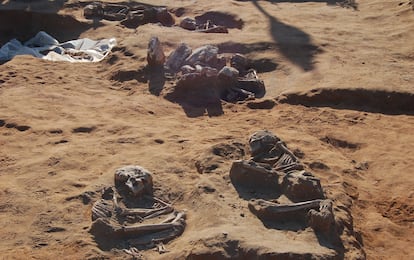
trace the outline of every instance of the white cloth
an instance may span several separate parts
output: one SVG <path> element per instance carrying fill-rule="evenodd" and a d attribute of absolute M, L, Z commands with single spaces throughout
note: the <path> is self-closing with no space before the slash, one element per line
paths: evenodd
<path fill-rule="evenodd" d="M 51 36 L 41 30 L 37 35 L 23 44 L 16 39 L 13 39 L 0 48 L 0 60 L 11 60 L 14 56 L 21 55 L 28 55 L 52 61 L 84 62 L 98 62 L 104 59 L 110 52 L 113 47 L 116 46 L 116 39 L 113 38 L 96 41 L 86 38 L 60 43 Z"/>

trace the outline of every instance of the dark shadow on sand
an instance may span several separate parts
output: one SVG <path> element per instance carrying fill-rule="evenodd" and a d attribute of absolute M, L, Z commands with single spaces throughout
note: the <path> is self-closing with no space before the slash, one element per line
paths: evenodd
<path fill-rule="evenodd" d="M 301 68 L 305 71 L 309 71 L 314 69 L 314 59 L 317 54 L 322 51 L 315 45 L 312 42 L 310 35 L 296 27 L 286 24 L 280 21 L 276 18 L 268 13 L 258 2 L 257 0 L 253 0 L 252 2 L 255 7 L 267 18 L 270 24 L 270 32 L 277 49 L 290 61 Z"/>
<path fill-rule="evenodd" d="M 232 180 L 232 183 L 238 194 L 241 199 L 248 201 L 256 199 L 262 199 L 270 201 L 278 199 L 282 195 L 280 191 L 273 186 L 275 185 L 268 185 L 273 182 L 269 179 L 270 183 L 261 183 L 253 181 L 248 185 L 242 185 Z M 259 218 L 265 227 L 269 229 L 297 231 L 306 229 L 307 225 L 306 220 L 306 213 L 302 216 L 298 216 L 292 215 L 292 218 L 280 219 L 273 219 Z"/>
<path fill-rule="evenodd" d="M 193 94 L 197 95 L 197 93 L 191 92 L 183 96 L 178 96 L 173 93 L 169 93 L 164 97 L 168 100 L 181 106 L 187 116 L 192 118 L 206 115 L 210 117 L 220 116 L 224 114 L 221 102 L 221 100 L 217 98 L 211 99 L 207 101 L 199 102 L 190 101 L 195 98 Z"/>
<path fill-rule="evenodd" d="M 62 15 L 54 13 L 45 13 L 21 10 L 0 10 L 0 45 L 2 45 L 14 38 L 18 39 L 19 41 L 24 42 L 35 36 L 40 31 L 44 31 L 61 42 L 77 39 L 81 33 L 93 27 L 94 27 L 91 23 L 83 22 L 76 20 L 73 16 L 67 15 Z"/>
<path fill-rule="evenodd" d="M 63 7 L 68 0 L 7 0 L 0 0 L 0 9 L 17 10 L 35 11 L 38 12 L 57 13 Z"/>
<path fill-rule="evenodd" d="M 165 76 L 165 71 L 163 66 L 159 66 L 159 67 L 148 68 L 148 88 L 150 93 L 154 95 L 159 96 L 164 87 L 166 82 Z"/>
<path fill-rule="evenodd" d="M 355 10 L 358 10 L 358 5 L 356 1 L 354 0 L 265 0 L 265 1 L 273 3 L 303 3 L 310 2 L 325 3 L 328 5 L 336 5 L 345 8 L 351 8 Z M 236 1 L 242 2 L 253 1 L 251 0 L 238 0 Z"/>
<path fill-rule="evenodd" d="M 186 83 L 181 84 L 179 83 L 174 87 L 174 91 L 167 93 L 164 97 L 168 100 L 174 103 L 178 103 L 183 109 L 188 117 L 197 117 L 202 116 L 206 114 L 211 117 L 223 115 L 224 114 L 221 101 L 220 94 L 218 90 L 216 85 L 209 80 L 204 78 L 200 78 L 193 81 Z"/>
<path fill-rule="evenodd" d="M 306 93 L 291 93 L 278 97 L 278 101 L 282 103 L 286 103 L 294 105 L 302 105 L 312 107 L 329 107 L 337 109 L 341 109 L 354 110 L 373 113 L 378 113 L 392 115 L 414 115 L 414 93 L 404 92 L 394 92 L 382 90 L 374 90 L 359 88 L 356 89 L 351 88 L 347 89 L 313 89 Z"/>

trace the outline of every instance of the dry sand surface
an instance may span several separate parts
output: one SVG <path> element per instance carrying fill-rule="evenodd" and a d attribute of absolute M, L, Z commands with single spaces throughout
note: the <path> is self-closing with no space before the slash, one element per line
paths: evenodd
<path fill-rule="evenodd" d="M 178 23 L 183 17 L 200 15 L 208 11 L 227 13 L 244 22 L 241 29 L 230 29 L 228 34 L 207 34 L 188 31 L 181 28 L 147 24 L 134 29 L 123 27 L 116 21 L 92 21 L 84 19 L 82 11 L 85 2 L 67 1 L 0 1 L 0 44 L 14 37 L 26 40 L 42 29 L 62 41 L 86 37 L 93 39 L 115 37 L 119 44 L 103 62 L 91 64 L 79 64 L 45 61 L 27 56 L 20 56 L 0 65 L 0 259 L 127 259 L 131 257 L 120 250 L 105 250 L 99 247 L 90 233 L 92 203 L 98 199 L 101 188 L 113 185 L 114 170 L 125 165 L 141 165 L 152 172 L 156 194 L 187 213 L 187 225 L 183 234 L 165 245 L 169 252 L 161 254 L 151 249 L 141 252 L 143 259 L 222 259 L 226 258 L 257 259 L 413 259 L 414 209 L 414 181 L 412 177 L 414 141 L 414 12 L 409 0 L 359 0 L 355 3 L 328 1 L 216 1 L 142 1 L 149 4 L 167 6 Z M 260 129 L 268 129 L 282 139 L 290 149 L 302 154 L 302 164 L 320 180 L 327 197 L 334 201 L 336 217 L 342 221 L 341 249 L 319 240 L 310 228 L 295 230 L 266 227 L 247 207 L 247 200 L 238 194 L 229 177 L 230 164 L 236 159 L 248 158 L 248 136 Z M 176 102 L 164 96 L 173 87 L 168 80 L 159 95 L 154 95 L 149 83 L 141 79 L 146 60 L 147 43 L 151 36 L 158 36 L 167 54 L 184 41 L 194 48 L 207 44 L 217 44 L 222 52 L 239 51 L 255 62 L 258 71 L 266 86 L 266 99 L 277 101 L 273 108 L 252 109 L 248 102 L 228 103 L 223 101 L 214 107 L 194 104 L 191 94 Z M 195 164 L 212 169 L 200 175 Z M 42 14 L 13 11 L 17 9 L 46 12 Z"/>

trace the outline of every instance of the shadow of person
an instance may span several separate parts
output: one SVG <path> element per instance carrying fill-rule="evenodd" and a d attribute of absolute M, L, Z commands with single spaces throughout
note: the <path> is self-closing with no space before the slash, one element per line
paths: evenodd
<path fill-rule="evenodd" d="M 318 47 L 312 43 L 310 35 L 296 27 L 286 24 L 280 21 L 271 15 L 259 4 L 257 0 L 253 0 L 252 3 L 264 16 L 268 18 L 270 25 L 270 32 L 274 42 L 281 53 L 285 57 L 294 64 L 300 67 L 305 71 L 309 71 L 314 69 L 314 61 L 315 55 L 319 53 L 320 51 Z"/>
<path fill-rule="evenodd" d="M 65 4 L 68 0 L 8 0 L 10 1 L 3 0 L 5 1 L 0 1 L 0 8 L 3 9 L 16 10 L 37 11 L 41 11 L 51 13 L 56 13 L 61 9 L 63 8 Z"/>
<path fill-rule="evenodd" d="M 340 6 L 344 8 L 351 8 L 355 10 L 358 10 L 358 3 L 354 0 L 267 0 L 268 2 L 275 3 L 304 3 L 308 2 L 323 3 L 325 2 L 328 5 L 336 5 Z M 241 2 L 248 1 L 252 1 L 250 0 L 236 0 Z"/>
<path fill-rule="evenodd" d="M 15 38 L 23 42 L 28 40 L 34 36 L 40 31 L 44 31 L 61 42 L 77 39 L 83 32 L 91 28 L 91 24 L 84 21 L 80 21 L 70 15 L 53 13 L 53 12 L 46 13 L 22 10 L 6 10 L 0 9 L 0 45 L 2 45 L 14 38 Z"/>

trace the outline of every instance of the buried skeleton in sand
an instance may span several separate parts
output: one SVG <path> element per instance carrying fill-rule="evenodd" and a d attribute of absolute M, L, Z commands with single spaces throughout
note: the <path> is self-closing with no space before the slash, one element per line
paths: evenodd
<path fill-rule="evenodd" d="M 232 181 L 239 193 L 243 194 L 245 188 L 256 188 L 259 186 L 270 193 L 278 195 L 279 199 L 271 201 L 259 198 L 250 199 L 248 206 L 251 212 L 264 221 L 280 222 L 289 221 L 295 221 L 311 227 L 319 234 L 328 238 L 335 244 L 338 237 L 333 210 L 333 205 L 332 201 L 326 198 L 321 187 L 319 179 L 315 177 L 310 173 L 304 170 L 304 166 L 300 163 L 298 158 L 292 153 L 280 139 L 268 131 L 258 131 L 251 136 L 249 140 L 252 158 L 248 161 L 244 160 L 240 160 L 233 162 L 230 172 L 230 177 Z"/>
<path fill-rule="evenodd" d="M 318 236 L 322 236 L 335 246 L 339 238 L 333 210 L 333 202 L 325 197 L 319 179 L 307 172 L 296 157 L 279 138 L 267 131 L 259 131 L 251 136 L 249 141 L 252 157 L 250 161 L 241 160 L 233 162 L 230 172 L 231 181 L 243 198 L 243 187 L 248 186 L 260 189 L 259 193 L 269 191 L 280 195 L 277 200 L 266 200 L 258 196 L 248 202 L 248 207 L 253 214 L 263 221 L 270 221 L 277 224 L 292 221 L 301 223 L 312 228 Z M 167 203 L 153 195 L 153 180 L 149 171 L 139 166 L 126 166 L 115 171 L 115 187 L 110 187 L 103 190 L 102 199 L 95 202 L 92 208 L 92 226 L 90 230 L 101 249 L 123 248 L 125 252 L 134 256 L 139 256 L 139 250 L 157 247 L 159 253 L 167 252 L 162 242 L 167 242 L 181 235 L 185 227 L 185 213 L 175 210 L 171 204 Z"/>
<path fill-rule="evenodd" d="M 160 23 L 164 26 L 171 26 L 175 23 L 175 19 L 173 17 L 168 11 L 166 7 L 154 6 L 145 5 L 131 2 L 126 4 L 118 3 L 112 3 L 94 2 L 84 7 L 84 14 L 85 18 L 90 19 L 103 19 L 113 21 L 121 21 L 121 23 L 127 27 L 133 28 L 143 24 L 150 23 Z"/>
<path fill-rule="evenodd" d="M 157 246 L 159 252 L 164 253 L 165 249 L 162 243 L 170 240 L 180 235 L 184 231 L 185 225 L 185 213 L 176 211 L 172 205 L 158 198 L 153 195 L 153 183 L 151 173 L 147 170 L 139 166 L 128 166 L 117 169 L 115 173 L 115 187 L 110 187 L 103 190 L 102 199 L 95 202 L 92 208 L 92 226 L 90 231 L 94 236 L 99 246 L 104 249 L 117 248 L 121 247 L 125 249 L 127 253 L 133 254 L 138 251 L 134 248 L 143 249 Z"/>

